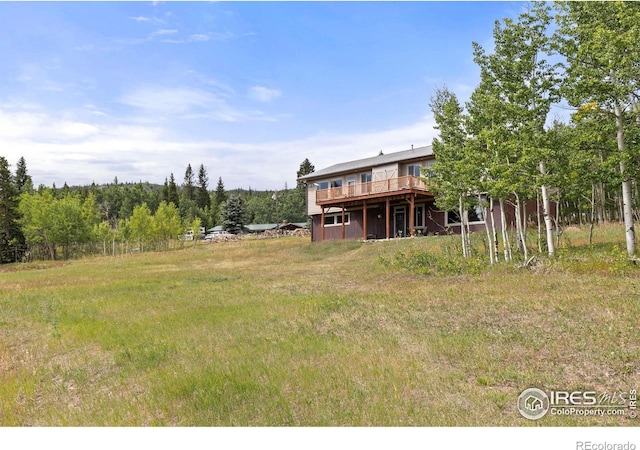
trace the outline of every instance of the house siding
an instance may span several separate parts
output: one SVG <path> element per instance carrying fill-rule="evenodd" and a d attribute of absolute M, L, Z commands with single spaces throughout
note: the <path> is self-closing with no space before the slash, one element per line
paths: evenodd
<path fill-rule="evenodd" d="M 363 237 L 362 224 L 362 210 L 356 210 L 354 211 L 348 211 L 350 216 L 349 223 L 344 225 L 345 233 L 345 239 L 357 239 Z M 325 226 L 324 229 L 325 240 L 338 240 L 342 239 L 342 225 L 333 225 L 331 226 Z M 312 217 L 312 237 L 313 241 L 320 241 L 322 238 L 322 215 L 316 215 Z"/>
<path fill-rule="evenodd" d="M 430 192 L 428 184 L 415 184 L 413 180 L 418 180 L 415 173 L 409 174 L 409 165 L 428 167 L 435 161 L 430 147 L 422 147 L 392 154 L 339 164 L 301 178 L 307 187 L 307 212 L 311 219 L 312 241 L 322 241 L 323 232 L 322 215 L 341 214 L 343 206 L 349 215 L 349 224 L 334 224 L 324 226 L 324 240 L 357 239 L 381 239 L 397 236 L 407 236 L 413 227 L 416 234 L 429 235 L 460 233 L 460 225 L 447 225 L 447 212 L 438 209 L 435 205 L 434 194 Z M 526 202 L 523 213 L 528 223 L 537 222 L 537 201 L 531 200 Z M 505 202 L 506 227 L 515 229 L 515 207 L 511 202 Z M 321 191 L 322 196 L 318 197 L 318 184 L 338 179 L 342 180 L 342 189 Z M 496 230 L 502 229 L 500 207 L 496 200 L 492 216 Z M 472 232 L 485 232 L 485 222 L 479 222 L 468 225 Z M 409 223 L 411 216 L 410 207 L 413 203 L 416 210 L 414 227 Z M 356 181 L 353 191 L 343 191 L 350 188 L 348 183 L 351 179 Z M 371 174 L 369 183 L 363 183 L 362 174 Z M 367 230 L 363 230 L 364 221 L 363 213 L 365 207 L 367 212 L 366 222 Z M 422 211 L 422 220 L 418 219 L 417 210 Z M 551 214 L 555 214 L 555 204 L 552 204 Z M 317 204 L 318 200 L 324 207 Z"/>

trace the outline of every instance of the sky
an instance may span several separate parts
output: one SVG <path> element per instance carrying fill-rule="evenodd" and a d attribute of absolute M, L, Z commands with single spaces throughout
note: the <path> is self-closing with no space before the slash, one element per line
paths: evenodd
<path fill-rule="evenodd" d="M 307 157 L 317 170 L 334 164 L 430 144 L 436 132 L 428 103 L 437 88 L 446 85 L 464 103 L 479 81 L 479 71 L 472 58 L 472 41 L 491 50 L 494 21 L 519 15 L 523 3 L 513 2 L 1 2 L 0 7 L 0 154 L 13 166 L 23 155 L 35 186 L 100 184 L 114 181 L 162 183 L 172 173 L 180 185 L 188 163 L 196 170 L 203 163 L 213 190 L 219 176 L 227 189 L 275 190 L 294 186 L 301 162 Z"/>

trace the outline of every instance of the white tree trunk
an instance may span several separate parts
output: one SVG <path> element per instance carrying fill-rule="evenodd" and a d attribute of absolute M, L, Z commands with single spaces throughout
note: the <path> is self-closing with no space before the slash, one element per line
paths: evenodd
<path fill-rule="evenodd" d="M 465 210 L 464 215 L 464 223 L 466 228 L 465 230 L 465 234 L 467 249 L 467 254 L 469 257 L 472 256 L 472 249 L 470 235 L 471 234 L 469 222 L 468 210 Z"/>
<path fill-rule="evenodd" d="M 636 246 L 634 224 L 632 209 L 631 192 L 631 181 L 627 179 L 622 182 L 622 195 L 625 231 L 627 251 L 629 256 L 633 256 L 636 250 Z M 624 162 L 620 161 L 620 171 L 624 178 L 626 175 L 626 168 Z"/>
<path fill-rule="evenodd" d="M 629 256 L 634 256 L 636 247 L 634 225 L 632 209 L 631 182 L 628 178 L 626 167 L 624 160 L 624 150 L 625 150 L 622 112 L 619 105 L 616 102 L 615 111 L 617 127 L 617 143 L 621 158 L 620 165 L 620 172 L 622 176 L 622 201 L 627 251 Z"/>
<path fill-rule="evenodd" d="M 528 259 L 528 250 L 526 245 L 526 241 L 523 230 L 522 220 L 523 220 L 521 208 L 521 203 L 517 194 L 515 194 L 516 200 L 515 214 L 516 228 L 520 250 L 523 252 L 525 261 L 529 260 Z"/>
<path fill-rule="evenodd" d="M 560 230 L 560 223 L 559 221 L 560 217 L 561 197 L 561 193 L 562 192 L 558 191 L 558 198 L 556 206 L 556 216 L 555 220 L 556 234 L 556 247 L 559 247 L 560 243 L 560 238 L 561 234 L 559 228 Z"/>
<path fill-rule="evenodd" d="M 504 198 L 499 199 L 501 222 L 501 228 L 503 244 L 505 261 L 511 261 L 511 248 L 508 236 L 507 229 L 507 224 L 505 211 L 504 206 Z"/>
<path fill-rule="evenodd" d="M 498 238 L 493 214 L 494 208 L 494 201 L 492 197 L 489 204 L 489 208 L 491 220 L 492 234 L 492 250 L 494 253 L 494 261 L 497 262 L 499 261 L 498 242 Z"/>
<path fill-rule="evenodd" d="M 463 204 L 462 195 L 459 198 L 459 211 L 460 223 L 461 233 L 462 247 L 463 257 L 466 258 L 468 257 L 468 251 L 466 243 L 465 228 L 464 212 L 463 208 Z"/>
<path fill-rule="evenodd" d="M 492 240 L 491 233 L 489 227 L 489 211 L 487 206 L 486 209 L 482 203 L 481 197 L 482 196 L 478 195 L 478 205 L 482 208 L 484 216 L 485 229 L 487 237 L 488 249 L 490 261 L 490 264 L 493 265 L 495 261 L 494 260 L 493 242 Z"/>
<path fill-rule="evenodd" d="M 624 134 L 623 113 L 619 103 L 616 101 L 614 108 L 617 128 L 617 145 L 620 156 L 620 170 L 622 178 L 622 201 L 627 251 L 629 256 L 635 255 L 635 234 L 632 210 L 631 183 L 628 176 L 624 159 L 625 149 Z M 613 68 L 610 72 L 611 83 L 616 83 L 616 77 Z"/>
<path fill-rule="evenodd" d="M 554 255 L 555 251 L 553 231 L 553 225 L 552 220 L 550 214 L 550 203 L 548 195 L 547 187 L 543 184 L 541 187 L 542 198 L 543 208 L 543 215 L 545 224 L 547 245 L 548 249 L 548 253 L 550 257 Z M 546 167 L 544 161 L 540 161 L 539 166 L 540 173 L 544 176 L 546 173 Z"/>
<path fill-rule="evenodd" d="M 538 240 L 537 238 L 539 254 L 540 253 L 542 253 L 542 239 L 541 224 L 540 199 L 540 195 L 537 189 L 536 191 L 536 199 L 537 221 L 537 232 Z"/>

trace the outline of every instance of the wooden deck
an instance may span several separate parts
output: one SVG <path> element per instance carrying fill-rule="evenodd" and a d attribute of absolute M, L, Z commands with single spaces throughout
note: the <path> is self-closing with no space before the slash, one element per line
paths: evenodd
<path fill-rule="evenodd" d="M 402 177 L 364 183 L 360 183 L 319 190 L 316 191 L 316 204 L 321 205 L 327 205 L 349 201 L 358 200 L 365 200 L 375 198 L 385 197 L 390 195 L 414 192 L 429 195 L 431 195 L 425 183 L 419 177 L 411 176 Z"/>

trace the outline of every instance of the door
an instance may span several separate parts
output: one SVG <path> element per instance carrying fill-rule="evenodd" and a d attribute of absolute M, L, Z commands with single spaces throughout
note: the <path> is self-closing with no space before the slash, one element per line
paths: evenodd
<path fill-rule="evenodd" d="M 407 237 L 406 220 L 406 212 L 405 207 L 396 207 L 394 210 L 394 237 Z"/>
<path fill-rule="evenodd" d="M 347 177 L 348 195 L 349 197 L 356 195 L 355 189 L 356 181 L 356 177 L 357 176 L 353 175 Z"/>
<path fill-rule="evenodd" d="M 371 190 L 372 174 L 370 171 L 369 173 L 365 173 L 361 174 L 360 184 L 361 188 L 361 194 L 368 194 Z"/>

